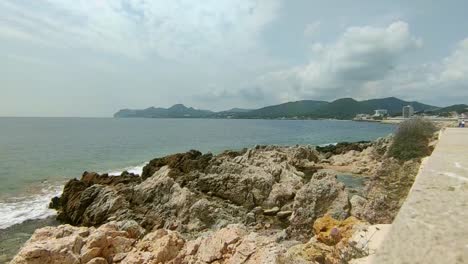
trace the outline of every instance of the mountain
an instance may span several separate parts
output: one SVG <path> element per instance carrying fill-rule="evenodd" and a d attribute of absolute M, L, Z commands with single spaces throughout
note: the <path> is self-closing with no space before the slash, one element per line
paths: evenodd
<path fill-rule="evenodd" d="M 311 113 L 311 116 L 318 118 L 350 119 L 359 114 L 373 114 L 376 109 L 386 109 L 390 115 L 401 113 L 403 106 L 412 105 L 416 112 L 428 110 L 437 108 L 437 107 L 413 101 L 406 101 L 393 97 L 387 97 L 389 98 L 374 99 L 361 101 L 357 101 L 351 98 L 345 98 L 336 100 L 318 109 L 315 113 Z"/>
<path fill-rule="evenodd" d="M 457 112 L 459 114 L 468 112 L 468 105 L 464 104 L 458 104 L 438 109 L 430 112 L 437 114 L 444 114 L 453 112 Z"/>
<path fill-rule="evenodd" d="M 418 112 L 430 110 L 438 108 L 438 107 L 433 106 L 421 103 L 414 101 L 404 101 L 400 99 L 393 97 L 387 97 L 389 98 L 375 99 L 361 101 L 370 108 L 374 109 L 387 109 L 391 115 L 392 114 L 401 113 L 404 106 L 410 105 L 413 107 L 415 112 Z"/>
<path fill-rule="evenodd" d="M 121 118 L 137 117 L 150 118 L 199 118 L 210 117 L 215 113 L 211 111 L 195 109 L 191 107 L 189 108 L 181 104 L 176 104 L 169 108 L 156 108 L 152 107 L 141 110 L 123 109 L 114 114 L 114 117 Z"/>
<path fill-rule="evenodd" d="M 252 110 L 237 108 L 219 112 L 189 108 L 181 104 L 175 105 L 169 108 L 156 108 L 152 107 L 141 110 L 133 110 L 127 109 L 121 110 L 114 115 L 114 117 L 137 117 L 160 118 L 178 118 L 182 117 L 201 118 L 256 118 L 265 119 L 288 118 L 303 118 L 318 119 L 322 118 L 347 119 L 351 119 L 358 114 L 373 114 L 376 109 L 387 109 L 390 115 L 394 115 L 402 112 L 402 108 L 407 105 L 412 105 L 416 112 L 431 111 L 438 109 L 437 107 L 413 101 L 406 101 L 393 97 L 387 98 L 375 99 L 360 101 L 350 98 L 342 98 L 331 102 L 312 100 L 304 100 L 279 104 Z"/>
<path fill-rule="evenodd" d="M 234 108 L 227 110 L 221 112 L 232 113 L 243 113 L 248 112 L 253 110 L 254 109 L 249 109 L 237 108 Z"/>
<path fill-rule="evenodd" d="M 290 102 L 277 105 L 269 106 L 247 112 L 236 115 L 240 118 L 244 117 L 247 118 L 271 118 L 288 117 L 303 116 L 329 103 L 325 101 L 303 100 L 302 101 Z"/>
<path fill-rule="evenodd" d="M 412 101 L 406 101 L 393 97 L 389 97 L 387 98 L 375 99 L 360 101 L 350 98 L 342 98 L 331 102 L 321 101 L 305 100 L 281 104 L 262 108 L 245 113 L 239 114 L 235 117 L 242 118 L 295 118 L 310 118 L 314 119 L 323 118 L 346 119 L 351 119 L 357 115 L 355 114 L 373 114 L 376 109 L 387 109 L 390 115 L 394 114 L 401 113 L 403 106 L 412 105 L 415 109 L 415 111 L 422 111 L 436 109 L 437 107 Z"/>
<path fill-rule="evenodd" d="M 227 110 L 218 112 L 213 114 L 213 118 L 231 118 L 235 117 L 238 118 L 237 116 L 240 114 L 249 112 L 253 110 L 253 109 L 234 108 Z"/>

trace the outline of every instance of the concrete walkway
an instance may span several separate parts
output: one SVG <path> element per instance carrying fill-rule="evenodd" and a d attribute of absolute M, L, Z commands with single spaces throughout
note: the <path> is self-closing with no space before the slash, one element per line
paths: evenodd
<path fill-rule="evenodd" d="M 433 153 L 423 164 L 408 197 L 397 216 L 388 235 L 385 239 L 382 246 L 378 251 L 372 263 L 379 264 L 391 264 L 405 263 L 409 264 L 422 263 L 427 264 L 432 263 L 445 264 L 468 263 L 468 128 L 463 129 L 457 128 L 448 128 L 441 133 L 440 140 Z"/>

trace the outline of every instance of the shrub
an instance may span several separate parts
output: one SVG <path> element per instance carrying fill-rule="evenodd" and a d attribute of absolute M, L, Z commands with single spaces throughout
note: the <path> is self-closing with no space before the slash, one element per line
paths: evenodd
<path fill-rule="evenodd" d="M 394 138 L 389 150 L 389 156 L 405 161 L 415 158 L 421 158 L 431 154 L 431 148 L 429 147 L 429 143 L 437 129 L 433 123 L 427 120 L 420 118 L 415 118 L 402 122 L 395 133 Z"/>

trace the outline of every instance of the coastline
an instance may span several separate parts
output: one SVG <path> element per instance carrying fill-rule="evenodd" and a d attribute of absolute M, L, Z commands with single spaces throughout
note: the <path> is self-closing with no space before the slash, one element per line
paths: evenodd
<path fill-rule="evenodd" d="M 360 259 L 368 255 L 373 236 L 381 238 L 380 229 L 388 229 L 410 189 L 421 165 L 419 160 L 400 161 L 387 156 L 394 137 L 385 137 L 371 142 L 335 143 L 325 146 L 295 146 L 259 145 L 252 148 L 234 151 L 228 150 L 215 155 L 196 151 L 174 154 L 152 160 L 140 167 L 143 172 L 136 176 L 139 171 L 103 174 L 85 172 L 80 180 L 71 180 L 65 186 L 61 197 L 52 199 L 51 206 L 59 212 L 58 219 L 77 227 L 58 226 L 37 230 L 29 242 L 25 244 L 12 263 L 29 263 L 27 255 L 36 251 L 38 244 L 47 254 L 38 258 L 72 258 L 81 261 L 88 259 L 82 254 L 86 247 L 78 252 L 67 251 L 65 255 L 48 247 L 63 246 L 68 247 L 69 238 L 43 243 L 55 232 L 68 232 L 73 236 L 77 235 L 87 243 L 93 243 L 88 236 L 95 233 L 120 232 L 133 245 L 117 255 L 111 252 L 96 251 L 93 257 L 110 262 L 134 263 L 146 254 L 156 259 L 158 253 L 138 247 L 146 238 L 160 233 L 164 239 L 176 238 L 181 243 L 170 260 L 179 259 L 177 263 L 190 263 L 189 259 L 203 259 L 199 251 L 187 252 L 189 244 L 198 243 L 197 248 L 206 247 L 204 243 L 230 232 L 236 233 L 236 243 L 223 261 L 233 261 L 243 242 L 258 244 L 252 253 L 259 258 L 265 258 L 261 252 L 266 249 L 264 243 L 277 250 L 270 262 L 293 263 L 299 261 L 317 261 L 325 257 L 331 263 L 342 260 Z M 124 227 L 129 225 L 139 230 L 141 234 L 135 237 Z M 359 237 L 369 235 L 367 230 L 375 230 L 364 244 Z M 334 228 L 338 228 L 339 238 L 333 238 Z M 275 239 L 265 241 L 267 234 Z M 218 254 L 209 246 L 210 254 Z M 86 228 L 94 225 L 97 229 Z"/>
<path fill-rule="evenodd" d="M 354 175 L 359 174 L 363 175 L 364 174 L 372 175 L 377 173 L 379 165 L 382 161 L 377 157 L 372 156 L 377 155 L 376 151 L 382 147 L 388 146 L 390 140 L 386 139 L 380 139 L 376 141 L 369 144 L 365 143 L 357 143 L 346 145 L 346 148 L 339 144 L 327 146 L 336 151 L 343 151 L 340 153 L 335 153 L 330 155 L 329 152 L 323 153 L 318 152 L 312 148 L 305 146 L 287 147 L 281 146 L 258 146 L 254 148 L 240 151 L 226 151 L 216 156 L 206 156 L 195 152 L 191 153 L 170 155 L 164 158 L 154 160 L 148 163 L 144 169 L 142 174 L 143 180 L 137 179 L 141 176 L 134 176 L 130 173 L 125 173 L 120 176 L 112 176 L 112 178 L 108 178 L 107 179 L 105 175 L 101 176 L 97 174 L 84 174 L 81 181 L 87 182 L 91 183 L 90 187 L 97 186 L 90 182 L 105 184 L 111 184 L 108 186 L 112 189 L 107 189 L 109 191 L 117 187 L 110 187 L 123 181 L 130 187 L 133 188 L 141 188 L 137 186 L 144 186 L 150 184 L 150 186 L 154 186 L 151 184 L 163 184 L 161 183 L 156 183 L 160 181 L 153 182 L 160 178 L 162 179 L 174 177 L 180 177 L 174 175 L 184 174 L 188 173 L 186 177 L 191 175 L 191 171 L 195 169 L 194 173 L 199 170 L 205 171 L 204 166 L 209 166 L 206 168 L 211 168 L 207 172 L 214 169 L 218 174 L 223 175 L 223 171 L 229 167 L 224 168 L 224 166 L 234 166 L 235 169 L 238 165 L 233 164 L 246 164 L 242 166 L 252 167 L 248 171 L 252 170 L 254 171 L 258 170 L 257 168 L 273 166 L 270 170 L 274 168 L 276 163 L 279 162 L 278 164 L 283 164 L 283 162 L 287 162 L 284 164 L 290 164 L 285 167 L 281 167 L 282 171 L 280 175 L 291 175 L 289 176 L 282 176 L 276 179 L 281 179 L 284 177 L 294 177 L 290 179 L 285 181 L 281 180 L 277 183 L 279 187 L 274 187 L 273 189 L 277 188 L 281 192 L 287 191 L 295 193 L 295 188 L 299 188 L 299 186 L 305 186 L 301 188 L 305 188 L 307 180 L 300 180 L 302 176 L 307 178 L 312 177 L 309 184 L 318 184 L 323 181 L 323 183 L 328 182 L 327 184 L 339 184 L 336 186 L 344 186 L 337 189 L 343 188 L 344 193 L 339 195 L 343 198 L 344 205 L 349 203 L 348 199 L 351 199 L 351 203 L 353 207 L 351 210 L 351 216 L 356 215 L 356 216 L 360 215 L 359 219 L 366 218 L 365 215 L 369 212 L 365 212 L 365 208 L 361 208 L 360 212 L 358 207 L 359 207 L 356 203 L 356 198 L 362 198 L 361 194 L 357 195 L 356 192 L 347 194 L 349 193 L 345 191 L 344 185 L 336 180 L 337 173 L 329 170 L 332 168 L 336 171 L 337 168 L 342 171 L 339 173 L 346 173 Z M 272 241 L 268 242 L 275 248 L 280 247 L 289 252 L 288 254 L 275 257 L 282 258 L 284 257 L 297 259 L 299 256 L 292 251 L 297 250 L 298 246 L 294 247 L 286 246 L 290 243 L 299 245 L 297 239 L 301 240 L 306 244 L 301 244 L 307 247 L 311 246 L 315 247 L 320 245 L 328 239 L 324 238 L 322 240 L 324 241 L 312 242 L 307 242 L 303 240 L 308 238 L 301 235 L 297 237 L 293 234 L 301 234 L 296 232 L 300 230 L 308 230 L 302 228 L 309 226 L 308 224 L 304 226 L 303 220 L 309 223 L 310 220 L 317 219 L 317 221 L 329 221 L 326 217 L 324 220 L 320 220 L 320 214 L 315 217 L 311 219 L 301 217 L 297 210 L 300 210 L 301 206 L 306 206 L 304 205 L 298 205 L 296 199 L 290 200 L 292 198 L 286 198 L 291 196 L 288 195 L 281 199 L 285 198 L 286 204 L 278 209 L 272 208 L 272 205 L 264 207 L 261 211 L 264 216 L 260 217 L 253 213 L 253 223 L 260 221 L 262 227 L 258 227 L 258 224 L 253 226 L 250 225 L 243 220 L 240 220 L 245 217 L 237 219 L 234 212 L 234 218 L 230 218 L 231 216 L 221 221 L 227 221 L 233 224 L 242 224 L 244 225 L 235 231 L 247 234 L 256 234 L 261 237 L 263 232 L 281 232 L 281 225 L 291 226 L 286 230 L 290 230 L 289 238 L 284 240 L 284 242 L 278 243 Z M 230 193 L 229 190 L 226 194 L 227 189 L 218 193 L 215 189 L 211 189 L 211 187 L 207 187 L 206 191 L 208 191 L 206 194 L 202 189 L 202 193 L 194 193 L 193 195 L 197 196 L 202 195 L 200 196 L 205 197 L 201 200 L 206 199 L 211 203 L 215 203 L 212 206 L 217 203 L 233 202 L 235 203 L 229 206 L 241 206 L 236 209 L 242 211 L 251 206 L 249 201 L 242 198 L 238 197 L 238 193 Z M 185 241 L 184 244 L 189 243 L 190 237 L 197 238 L 198 228 L 194 226 L 190 227 L 190 229 L 194 229 L 188 233 L 185 231 L 188 226 L 184 227 L 185 225 L 180 226 L 180 223 L 173 226 L 173 224 L 169 224 L 170 220 L 165 219 L 166 224 L 163 225 L 170 230 L 172 225 L 173 230 L 180 233 Z M 363 226 L 369 225 L 366 221 L 362 222 L 360 219 L 359 222 L 354 222 L 350 227 L 345 224 L 346 228 L 351 228 L 355 232 L 362 230 Z M 226 227 L 229 231 L 230 226 L 225 223 L 220 226 L 214 227 L 218 225 L 203 227 L 214 231 L 219 230 L 218 232 L 226 232 Z M 345 221 L 347 215 L 349 216 L 350 211 L 341 211 L 339 205 L 337 208 L 332 210 L 339 210 L 337 211 L 329 211 L 334 212 L 335 216 L 342 215 L 341 219 Z M 128 221 L 128 217 L 117 214 L 116 219 L 113 215 L 104 216 L 111 219 L 109 221 L 113 221 L 114 218 L 117 221 Z M 77 218 L 72 218 L 74 223 L 78 224 L 79 223 L 86 225 L 90 224 L 100 226 L 99 222 L 90 222 L 87 224 L 80 221 L 89 221 L 84 219 L 79 221 Z M 338 247 L 343 250 L 350 250 L 349 247 L 344 246 L 342 242 L 334 245 L 328 250 L 330 250 L 334 247 Z M 260 202 L 258 199 L 267 199 L 264 201 L 268 202 L 267 196 L 271 196 L 273 194 L 268 194 L 269 190 L 266 194 L 265 198 L 260 198 L 263 196 L 259 196 L 255 199 L 258 201 L 253 204 Z M 270 158 L 278 155 L 285 155 L 286 161 L 280 161 L 284 159 L 272 159 Z M 296 184 L 300 184 L 296 187 L 291 189 L 292 186 L 290 184 L 291 179 L 295 179 Z M 234 188 L 244 188 L 241 181 L 237 181 L 232 183 L 236 186 L 236 184 L 242 184 Z M 98 216 L 100 209 L 95 207 L 92 214 L 96 213 L 96 216 Z M 66 216 L 62 215 L 60 219 L 69 219 L 69 217 L 73 217 L 72 215 Z M 168 199 L 180 199 L 172 196 L 175 194 L 168 193 L 169 197 L 173 197 Z M 372 181 L 373 177 L 366 176 L 367 181 Z M 109 196 L 106 200 L 109 201 L 109 199 L 121 199 L 117 197 L 115 198 L 110 198 L 113 196 Z M 224 213 L 231 214 L 235 211 L 229 211 L 230 209 Z M 273 219 L 269 216 L 270 214 L 269 210 L 273 210 L 272 212 Z M 331 198 L 319 198 L 324 199 L 321 203 L 326 201 Z M 173 170 L 178 171 L 177 174 L 171 174 Z M 284 214 L 287 218 L 277 218 Z M 89 220 L 96 219 L 91 214 Z M 22 250 L 23 251 L 28 249 L 27 244 Z M 277 196 L 273 199 L 279 199 L 279 197 L 283 197 L 281 193 L 281 196 Z M 61 206 L 69 206 L 64 204 L 62 205 L 57 205 L 59 209 Z M 217 210 L 227 210 L 223 209 L 227 204 Z M 325 253 L 329 251 L 323 253 L 328 257 L 334 257 Z M 187 201 L 183 203 L 190 205 L 191 202 Z M 200 180 L 209 175 L 208 173 L 207 176 L 196 176 L 201 177 Z M 368 220 L 372 222 L 372 218 L 370 215 Z M 259 170 L 255 175 L 262 174 Z M 243 235 L 238 239 L 244 240 Z M 333 203 L 340 203 L 338 199 Z M 174 218 L 174 221 L 178 222 L 178 218 Z M 266 175 L 261 177 L 268 177 L 272 177 L 265 174 Z M 210 179 L 209 181 L 202 184 L 209 184 Z M 310 193 L 304 193 L 305 197 Z M 224 200 L 218 200 L 217 196 Z M 112 183 L 114 179 L 118 182 Z M 198 219 L 197 221 L 206 221 L 204 220 Z M 289 174 L 290 169 L 293 174 Z M 63 212 L 63 208 L 58 210 Z M 18 256 L 22 256 L 21 251 Z M 177 184 L 183 184 L 183 181 Z M 141 206 L 146 206 L 145 204 L 141 204 Z M 300 250 L 306 250 L 304 247 Z M 226 176 L 217 176 L 220 177 L 228 177 Z M 133 217 L 129 214 L 130 219 Z M 346 220 L 347 221 L 356 221 L 354 220 Z M 209 163 L 205 163 L 210 159 Z M 232 161 L 236 161 L 230 165 Z M 209 167 L 211 166 L 216 166 L 213 168 Z M 151 173 L 155 173 L 154 177 Z M 322 176 L 314 176 L 316 175 L 324 175 Z M 22 263 L 20 262 L 12 262 L 15 263 Z M 266 165 L 262 163 L 267 162 Z M 367 182 L 365 186 L 369 185 Z M 258 187 L 253 186 L 254 189 Z M 319 199 L 318 197 L 312 199 Z M 116 208 L 117 211 L 121 209 Z M 220 216 L 216 216 L 215 219 L 219 217 Z M 313 230 L 305 232 L 308 233 Z M 178 181 L 177 178 L 173 179 Z M 260 191 L 261 189 L 258 190 L 254 192 Z M 241 173 L 240 175 L 235 177 L 240 177 Z M 264 180 L 257 179 L 258 180 L 262 181 Z M 207 180 L 203 180 L 204 183 Z M 189 187 L 191 191 L 192 187 Z M 114 189 L 118 191 L 120 189 Z M 312 198 L 306 198 L 307 200 Z M 189 214 L 193 216 L 193 213 Z M 251 213 L 247 213 L 248 216 Z M 195 225 L 201 225 L 199 223 Z M 151 226 L 149 226 L 149 227 L 151 231 Z M 214 232 L 213 235 L 217 235 Z M 330 248 L 330 245 L 326 246 Z M 258 250 L 262 250 L 259 247 Z M 69 182 L 67 185 L 71 184 Z M 191 208 L 188 212 L 192 210 Z M 192 235 L 187 235 L 190 233 Z M 183 249 L 183 246 L 180 248 Z M 172 163 L 176 161 L 176 163 Z M 154 187 L 150 187 L 153 189 Z M 327 190 L 329 191 L 333 189 Z M 64 193 L 62 196 L 66 194 Z M 96 198 L 99 200 L 100 198 Z M 273 201 L 273 205 L 275 204 Z M 135 220 L 139 218 L 137 217 Z M 300 239 L 300 237 L 304 237 Z M 391 165 L 394 166 L 395 164 Z"/>

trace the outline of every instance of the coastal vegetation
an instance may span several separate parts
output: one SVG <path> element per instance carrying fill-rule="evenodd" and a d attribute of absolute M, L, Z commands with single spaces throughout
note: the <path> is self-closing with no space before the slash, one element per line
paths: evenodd
<path fill-rule="evenodd" d="M 389 155 L 400 160 L 405 161 L 412 159 L 424 157 L 430 155 L 432 150 L 429 145 L 430 141 L 433 139 L 434 133 L 437 130 L 434 124 L 430 121 L 420 118 L 415 118 L 404 122 L 399 125 L 395 133 L 392 145 L 390 146 Z"/>

